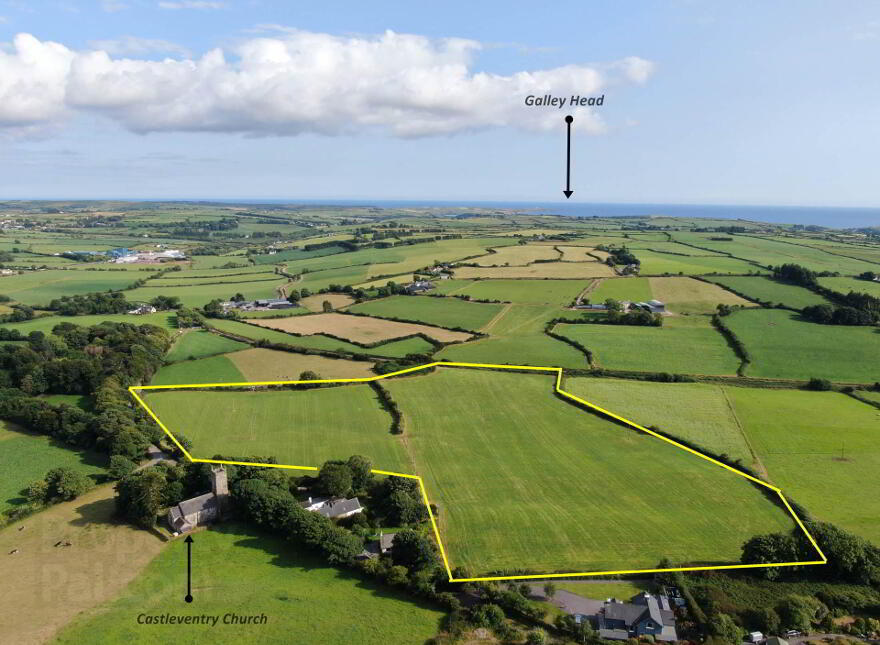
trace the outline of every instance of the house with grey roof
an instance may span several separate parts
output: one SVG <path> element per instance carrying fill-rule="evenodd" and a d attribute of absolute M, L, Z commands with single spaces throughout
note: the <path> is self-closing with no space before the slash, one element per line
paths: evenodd
<path fill-rule="evenodd" d="M 379 552 L 384 555 L 390 553 L 393 547 L 393 540 L 397 533 L 390 533 L 386 534 L 380 531 L 380 536 L 378 542 Z"/>
<path fill-rule="evenodd" d="M 342 519 L 364 511 L 357 497 L 347 499 L 341 498 L 313 497 L 310 496 L 307 501 L 303 503 L 303 508 L 308 511 L 316 512 L 330 519 Z"/>
<path fill-rule="evenodd" d="M 167 519 L 170 528 L 176 534 L 185 533 L 221 518 L 228 505 L 228 486 L 226 470 L 224 466 L 212 467 L 212 491 L 199 496 L 182 501 L 168 510 Z"/>
<path fill-rule="evenodd" d="M 430 290 L 435 288 L 434 282 L 426 281 L 416 281 L 409 284 L 404 287 L 404 291 L 409 294 L 418 293 Z"/>
<path fill-rule="evenodd" d="M 612 640 L 625 640 L 631 637 L 640 637 L 648 634 L 660 641 L 677 641 L 674 616 L 667 597 L 662 606 L 659 598 L 651 594 L 644 592 L 635 596 L 627 603 L 612 601 L 604 603 L 603 609 L 597 616 L 597 626 L 600 637 Z"/>

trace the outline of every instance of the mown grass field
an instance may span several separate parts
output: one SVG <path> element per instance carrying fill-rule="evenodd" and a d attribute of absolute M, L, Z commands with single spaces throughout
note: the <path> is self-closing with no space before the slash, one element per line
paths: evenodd
<path fill-rule="evenodd" d="M 5 421 L 0 421 L 0 472 L 4 473 L 0 479 L 0 513 L 25 501 L 21 493 L 31 483 L 42 478 L 50 470 L 57 467 L 69 467 L 88 475 L 99 475 L 104 473 L 107 462 L 107 456 L 91 451 L 77 450 L 47 436 L 31 432 Z"/>
<path fill-rule="evenodd" d="M 475 259 L 472 261 L 481 266 L 523 266 L 538 260 L 559 260 L 563 256 L 551 246 L 533 245 L 518 245 L 501 248 L 492 253 Z"/>
<path fill-rule="evenodd" d="M 766 272 L 752 264 L 741 260 L 722 256 L 682 256 L 639 249 L 632 251 L 641 262 L 640 274 L 645 275 L 676 274 L 693 275 L 702 275 L 714 273 L 724 274 L 728 273 L 737 274 L 743 274 L 751 271 L 760 272 Z"/>
<path fill-rule="evenodd" d="M 615 598 L 626 601 L 643 591 L 654 592 L 653 585 L 645 581 L 638 582 L 634 581 L 592 581 L 588 580 L 579 582 L 563 580 L 554 582 L 557 588 L 589 598 L 597 600 L 604 600 L 608 598 Z"/>
<path fill-rule="evenodd" d="M 597 261 L 593 262 L 559 262 L 538 263 L 526 266 L 471 267 L 463 266 L 455 268 L 455 277 L 461 279 L 583 279 L 597 277 L 610 277 L 614 275 L 610 267 Z"/>
<path fill-rule="evenodd" d="M 479 330 L 501 311 L 503 305 L 479 303 L 471 303 L 452 298 L 435 298 L 424 296 L 393 296 L 388 298 L 365 302 L 351 307 L 350 311 L 378 316 L 412 320 L 445 327 L 459 327 L 475 331 Z"/>
<path fill-rule="evenodd" d="M 193 571 L 193 605 L 183 604 L 179 573 L 186 568 L 186 546 L 181 539 L 167 544 L 141 575 L 125 589 L 119 598 L 79 617 L 58 635 L 58 645 L 92 642 L 98 633 L 102 641 L 152 644 L 205 642 L 238 644 L 253 641 L 256 636 L 262 642 L 356 643 L 367 645 L 384 645 L 390 643 L 424 643 L 438 631 L 443 611 L 415 602 L 404 594 L 343 570 L 327 566 L 320 558 L 305 553 L 280 537 L 266 535 L 239 524 L 223 524 L 195 536 L 200 560 Z M 135 617 L 142 612 L 154 616 L 169 613 L 181 615 L 267 614 L 267 625 L 183 625 L 137 625 Z"/>
<path fill-rule="evenodd" d="M 796 309 L 802 309 L 807 306 L 827 303 L 826 299 L 819 295 L 800 286 L 778 282 L 766 277 L 755 277 L 731 276 L 729 277 L 708 277 L 711 281 L 731 288 L 751 298 L 776 304 L 780 303 Z"/>
<path fill-rule="evenodd" d="M 738 296 L 715 285 L 687 277 L 665 277 L 663 278 L 649 278 L 650 288 L 654 298 L 666 304 L 667 310 L 680 314 L 706 314 L 715 312 L 719 304 L 748 306 L 752 303 Z"/>
<path fill-rule="evenodd" d="M 52 642 L 55 633 L 83 612 L 98 608 L 117 597 L 164 546 L 165 542 L 154 534 L 116 520 L 113 484 L 107 484 L 87 492 L 71 502 L 60 503 L 0 530 L 0 551 L 3 555 L 3 600 L 6 610 L 0 612 L 0 632 L 4 643 L 29 644 Z M 93 632 L 78 636 L 78 643 L 108 642 L 102 634 Z M 71 547 L 53 546 L 62 539 L 71 542 Z M 20 551 L 13 556 L 8 554 L 15 549 Z M 127 616 L 132 624 L 136 617 Z"/>
<path fill-rule="evenodd" d="M 0 279 L 0 293 L 7 295 L 21 303 L 34 306 L 48 304 L 52 300 L 57 298 L 100 291 L 117 290 L 127 288 L 138 279 L 150 275 L 146 273 L 134 273 L 126 271 L 90 271 L 89 270 L 48 270 L 27 272 L 21 275 L 5 276 Z"/>
<path fill-rule="evenodd" d="M 247 380 L 228 357 L 220 355 L 194 360 L 186 360 L 161 367 L 152 380 L 150 384 L 155 385 L 166 385 L 200 383 L 233 382 L 242 382 Z"/>
<path fill-rule="evenodd" d="M 386 385 L 402 410 L 406 424 L 406 439 L 432 502 L 439 504 L 442 535 L 452 566 L 464 566 L 473 574 L 519 570 L 568 572 L 653 567 L 665 556 L 676 562 L 737 562 L 742 542 L 757 533 L 791 529 L 793 521 L 746 480 L 657 439 L 622 428 L 554 397 L 552 376 L 444 368 L 432 374 L 386 381 Z"/>
<path fill-rule="evenodd" d="M 872 475 L 880 471 L 880 410 L 839 393 L 737 388 L 726 388 L 745 430 L 768 471 L 773 482 L 795 501 L 803 505 L 820 520 L 827 521 L 880 544 L 880 479 Z"/>
<path fill-rule="evenodd" d="M 166 361 L 171 362 L 192 359 L 196 359 L 240 350 L 248 348 L 247 344 L 223 337 L 204 330 L 192 330 L 180 335 L 175 341 L 171 349 L 166 355 Z"/>
<path fill-rule="evenodd" d="M 756 309 L 736 312 L 725 318 L 726 323 L 745 345 L 752 359 L 745 373 L 750 376 L 790 379 L 826 378 L 834 381 L 868 383 L 880 380 L 880 333 L 875 327 L 860 327 L 825 325 L 802 321 L 798 314 L 782 310 Z"/>
<path fill-rule="evenodd" d="M 596 256 L 601 257 L 603 260 L 609 255 L 605 252 L 596 250 L 587 246 L 570 246 L 556 245 L 562 252 L 562 260 L 572 262 L 592 262 L 596 261 Z M 590 252 L 594 255 L 589 255 Z"/>
<path fill-rule="evenodd" d="M 749 467 L 754 465 L 748 444 L 723 388 L 713 384 L 689 383 L 657 383 L 629 380 L 569 377 L 564 380 L 563 389 L 605 409 L 620 415 L 645 427 L 656 427 L 666 434 L 681 438 L 719 454 L 723 453 Z"/>
<path fill-rule="evenodd" d="M 825 287 L 844 294 L 854 291 L 863 293 L 867 293 L 876 297 L 880 297 L 880 282 L 863 280 L 854 278 L 844 277 L 824 277 L 818 279 L 819 283 Z M 874 271 L 880 274 L 880 266 Z"/>
<path fill-rule="evenodd" d="M 324 333 L 358 343 L 367 344 L 408 336 L 419 333 L 423 334 L 439 342 L 463 342 L 473 337 L 469 333 L 452 331 L 444 328 L 413 323 L 403 323 L 384 319 L 335 313 L 320 313 L 296 318 L 257 320 L 253 324 L 294 334 L 311 335 Z"/>
<path fill-rule="evenodd" d="M 445 282 L 451 282 L 446 291 L 452 291 L 457 295 L 467 295 L 475 299 L 498 300 L 521 304 L 556 304 L 561 306 L 570 304 L 582 290 L 588 286 L 589 280 L 580 281 L 576 280 L 482 280 L 470 282 L 454 280 Z M 439 288 L 445 288 L 448 286 L 441 281 Z"/>
<path fill-rule="evenodd" d="M 301 299 L 300 306 L 312 312 L 319 312 L 323 311 L 323 303 L 326 301 L 330 303 L 334 310 L 340 308 L 350 305 L 354 302 L 354 298 L 346 294 L 325 293 L 327 294 L 319 294 Z"/>
<path fill-rule="evenodd" d="M 691 374 L 735 374 L 740 362 L 721 334 L 709 326 L 684 326 L 642 327 L 618 325 L 588 324 L 558 324 L 555 332 L 577 341 L 592 351 L 596 362 L 601 366 L 610 369 Z"/>
<path fill-rule="evenodd" d="M 491 337 L 446 347 L 435 356 L 449 361 L 549 366 L 559 366 L 573 368 L 586 368 L 588 364 L 585 354 L 566 343 L 546 335 L 543 330 L 547 321 L 566 313 L 557 306 L 509 305 L 483 331 L 489 333 Z"/>
<path fill-rule="evenodd" d="M 309 466 L 319 466 L 329 459 L 346 459 L 354 453 L 371 458 L 376 468 L 406 472 L 410 470 L 401 440 L 390 433 L 391 417 L 381 406 L 372 388 L 365 383 L 300 391 L 225 391 L 221 388 L 205 391 L 147 391 L 146 401 L 170 431 L 182 433 L 193 442 L 192 456 L 207 458 L 220 454 L 231 456 L 275 456 L 281 464 Z"/>
<path fill-rule="evenodd" d="M 264 339 L 271 342 L 312 349 L 348 352 L 348 353 L 397 358 L 413 353 L 422 354 L 431 353 L 436 349 L 433 345 L 421 338 L 413 338 L 390 342 L 373 348 L 366 349 L 354 344 L 321 335 L 299 337 L 279 331 L 263 328 L 255 325 L 229 320 L 216 319 L 211 321 L 212 325 L 218 329 L 240 336 L 257 340 Z"/>
<path fill-rule="evenodd" d="M 366 361 L 354 361 L 258 348 L 253 348 L 231 354 L 227 357 L 243 375 L 246 381 L 298 380 L 303 371 L 311 371 L 323 378 L 356 378 L 374 376 L 372 369 L 373 363 Z"/>

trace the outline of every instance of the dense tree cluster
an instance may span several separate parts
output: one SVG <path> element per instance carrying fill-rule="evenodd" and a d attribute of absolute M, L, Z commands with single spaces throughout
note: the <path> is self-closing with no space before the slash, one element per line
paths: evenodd
<path fill-rule="evenodd" d="M 29 333 L 26 344 L 5 345 L 0 350 L 0 417 L 81 448 L 96 448 L 112 455 L 122 455 L 133 460 L 141 458 L 148 444 L 160 437 L 161 431 L 136 409 L 126 387 L 148 381 L 160 366 L 169 344 L 168 334 L 163 329 L 148 325 L 137 326 L 125 323 L 107 323 L 85 328 L 66 322 L 55 326 L 50 336 L 38 331 Z M 55 405 L 36 397 L 44 393 L 90 395 L 94 403 L 90 411 L 63 404 Z M 0 338 L 22 337 L 16 330 L 0 330 Z"/>
<path fill-rule="evenodd" d="M 788 263 L 778 266 L 772 267 L 773 277 L 778 280 L 806 287 L 813 287 L 818 284 L 816 272 L 810 270 L 802 266 L 792 263 Z"/>
<path fill-rule="evenodd" d="M 127 302 L 122 292 L 100 292 L 82 295 L 64 296 L 58 299 L 54 299 L 49 303 L 48 308 L 61 314 L 71 316 L 93 314 L 117 314 L 124 313 L 133 308 L 132 304 Z"/>

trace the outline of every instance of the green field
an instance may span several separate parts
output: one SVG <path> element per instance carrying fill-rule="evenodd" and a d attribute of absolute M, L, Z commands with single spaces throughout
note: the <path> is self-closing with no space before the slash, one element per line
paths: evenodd
<path fill-rule="evenodd" d="M 235 351 L 248 348 L 249 345 L 214 334 L 204 330 L 194 330 L 182 334 L 175 342 L 171 349 L 166 355 L 166 361 L 172 362 L 196 358 L 196 359 Z"/>
<path fill-rule="evenodd" d="M 424 643 L 437 632 L 443 612 L 411 600 L 405 594 L 342 570 L 328 566 L 319 558 L 308 554 L 281 538 L 265 535 L 245 526 L 227 523 L 195 536 L 199 561 L 193 569 L 193 605 L 184 604 L 180 573 L 186 568 L 186 546 L 182 540 L 172 541 L 125 590 L 117 599 L 81 615 L 58 634 L 55 643 L 77 644 L 100 641 L 151 644 L 208 642 L 237 645 L 257 639 L 262 642 L 354 643 L 368 645 L 385 645 L 389 643 Z M 266 625 L 137 625 L 138 614 L 156 616 L 168 613 L 176 615 L 267 615 Z"/>
<path fill-rule="evenodd" d="M 394 341 L 370 348 L 364 348 L 357 345 L 323 335 L 297 336 L 274 330 L 231 320 L 215 319 L 210 322 L 215 327 L 223 331 L 256 340 L 264 340 L 274 343 L 286 344 L 291 346 L 330 351 L 337 351 L 357 354 L 395 358 L 403 357 L 409 354 L 429 354 L 435 351 L 435 346 L 419 337 Z"/>
<path fill-rule="evenodd" d="M 730 288 L 737 292 L 742 294 L 751 299 L 775 304 L 780 303 L 792 308 L 801 309 L 807 306 L 828 303 L 826 299 L 819 295 L 802 287 L 794 285 L 778 282 L 766 277 L 753 277 L 732 276 L 728 277 L 708 277 L 711 281 Z"/>
<path fill-rule="evenodd" d="M 587 324 L 561 324 L 556 326 L 555 331 L 582 344 L 593 352 L 595 362 L 608 369 L 695 374 L 735 374 L 740 362 L 721 334 L 705 324 L 683 326 L 643 327 L 619 325 Z"/>
<path fill-rule="evenodd" d="M 450 280 L 437 282 L 441 292 L 453 290 L 456 295 L 467 295 L 475 299 L 498 300 L 522 304 L 550 304 L 569 305 L 581 291 L 586 288 L 590 281 L 566 280 L 489 280 L 467 281 Z M 445 282 L 451 282 L 454 289 L 446 289 Z"/>
<path fill-rule="evenodd" d="M 434 298 L 423 296 L 393 296 L 350 306 L 350 311 L 382 317 L 399 318 L 446 327 L 459 327 L 477 332 L 500 312 L 504 305 L 466 302 L 455 298 Z"/>
<path fill-rule="evenodd" d="M 139 274 L 127 271 L 48 270 L 28 272 L 20 275 L 0 277 L 0 293 L 7 295 L 19 302 L 29 305 L 47 305 L 53 299 L 92 292 L 125 289 L 139 278 L 151 275 L 147 273 Z M 127 296 L 132 292 L 126 292 Z"/>
<path fill-rule="evenodd" d="M 629 380 L 569 377 L 564 380 L 563 389 L 605 409 L 620 415 L 645 427 L 655 427 L 666 434 L 683 439 L 718 454 L 725 454 L 732 460 L 739 460 L 747 467 L 754 467 L 752 453 L 723 387 L 713 384 L 691 383 L 657 383 Z"/>
<path fill-rule="evenodd" d="M 138 315 L 116 314 L 104 314 L 77 316 L 45 316 L 18 323 L 5 323 L 0 326 L 10 329 L 18 329 L 22 334 L 26 335 L 32 331 L 40 331 L 47 334 L 58 324 L 65 322 L 85 327 L 99 324 L 104 321 L 129 323 L 137 326 L 148 324 L 170 329 L 175 327 L 173 322 L 174 314 L 169 312 L 158 312 L 153 314 Z"/>
<path fill-rule="evenodd" d="M 563 580 L 553 582 L 558 589 L 568 591 L 591 599 L 602 600 L 609 598 L 616 598 L 620 600 L 628 600 L 643 591 L 654 592 L 654 585 L 646 581 L 593 581 L 589 580 L 578 582 L 572 581 L 567 582 Z"/>
<path fill-rule="evenodd" d="M 752 360 L 745 372 L 750 376 L 790 379 L 826 378 L 835 381 L 865 383 L 880 380 L 880 335 L 877 328 L 825 325 L 802 321 L 798 314 L 782 310 L 757 309 L 737 312 L 725 318 L 726 324 L 746 346 Z"/>
<path fill-rule="evenodd" d="M 484 329 L 491 337 L 446 347 L 436 354 L 437 358 L 451 361 L 548 366 L 557 366 L 582 369 L 588 367 L 587 356 L 573 346 L 546 335 L 543 330 L 547 321 L 567 313 L 554 306 L 508 305 L 490 327 Z"/>
<path fill-rule="evenodd" d="M 57 467 L 69 467 L 89 475 L 99 475 L 105 473 L 106 456 L 95 452 L 76 450 L 47 436 L 25 431 L 5 421 L 0 421 L 0 474 L 0 513 L 25 501 L 21 493 L 31 483 L 42 478 L 50 470 Z"/>
<path fill-rule="evenodd" d="M 228 300 L 237 293 L 241 293 L 248 300 L 278 297 L 277 288 L 287 283 L 287 278 L 281 278 L 277 280 L 212 284 L 207 284 L 192 286 L 153 286 L 160 283 L 147 282 L 147 286 L 125 292 L 128 301 L 147 302 L 160 295 L 167 296 L 176 296 L 185 307 L 200 307 L 215 299 Z"/>
<path fill-rule="evenodd" d="M 430 375 L 396 379 L 384 382 L 405 415 L 407 445 L 432 501 L 439 505 L 442 537 L 452 566 L 463 566 L 475 574 L 506 570 L 555 571 L 566 572 L 655 566 L 663 556 L 674 562 L 737 562 L 742 542 L 754 534 L 793 528 L 792 520 L 745 480 L 663 441 L 622 428 L 554 397 L 552 376 L 445 368 Z"/>
<path fill-rule="evenodd" d="M 376 468 L 406 472 L 410 470 L 401 440 L 390 433 L 391 417 L 380 405 L 372 388 L 365 384 L 350 385 L 301 391 L 271 391 L 247 392 L 215 390 L 203 391 L 154 391 L 147 394 L 147 403 L 172 432 L 181 432 L 193 442 L 193 456 L 209 458 L 216 454 L 235 456 L 275 456 L 281 464 L 319 466 L 328 459 L 345 459 L 355 453 L 371 458 Z"/>
<path fill-rule="evenodd" d="M 765 267 L 791 263 L 796 263 L 814 271 L 834 271 L 846 274 L 857 274 L 878 268 L 876 264 L 829 253 L 819 248 L 785 242 L 778 239 L 738 235 L 723 236 L 734 238 L 730 241 L 718 241 L 709 239 L 719 235 L 710 233 L 676 233 L 672 237 L 677 240 L 719 252 L 725 252 L 737 257 L 755 262 Z"/>
<path fill-rule="evenodd" d="M 194 360 L 185 360 L 161 367 L 151 381 L 151 385 L 166 385 L 200 383 L 235 382 L 243 382 L 247 380 L 228 357 L 220 355 Z"/>
<path fill-rule="evenodd" d="M 839 393 L 737 388 L 726 388 L 741 422 L 770 475 L 772 483 L 779 485 L 791 499 L 803 505 L 820 520 L 827 521 L 880 544 L 880 480 L 871 474 L 880 472 L 880 410 Z"/>
<path fill-rule="evenodd" d="M 863 280 L 854 278 L 840 277 L 822 277 L 817 279 L 821 285 L 832 290 L 845 294 L 853 291 L 865 293 L 880 298 L 880 282 Z M 880 266 L 874 271 L 880 274 Z"/>
<path fill-rule="evenodd" d="M 751 263 L 740 260 L 722 256 L 682 256 L 643 250 L 638 250 L 633 252 L 641 262 L 640 274 L 644 275 L 681 274 L 688 275 L 702 275 L 714 273 L 725 274 L 742 274 L 752 272 L 765 272 Z"/>
<path fill-rule="evenodd" d="M 604 303 L 609 298 L 621 301 L 625 300 L 633 302 L 646 301 L 653 298 L 648 278 L 626 277 L 628 278 L 616 278 L 602 279 L 596 288 L 586 294 L 585 298 L 596 304 Z"/>

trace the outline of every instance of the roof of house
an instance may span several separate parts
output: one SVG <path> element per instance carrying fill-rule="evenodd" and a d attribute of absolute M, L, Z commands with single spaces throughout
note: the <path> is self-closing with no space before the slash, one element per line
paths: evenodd
<path fill-rule="evenodd" d="M 617 629 L 603 629 L 598 629 L 599 636 L 604 639 L 615 640 L 626 640 L 629 638 L 629 634 L 627 630 Z"/>
<path fill-rule="evenodd" d="M 612 602 L 605 604 L 604 616 L 608 620 L 619 620 L 624 622 L 628 627 L 636 623 L 646 612 L 647 608 L 643 605 L 638 605 L 631 603 Z"/>
<path fill-rule="evenodd" d="M 379 541 L 381 550 L 385 551 L 384 550 L 392 548 L 393 544 L 393 540 L 396 534 L 397 533 L 383 533 L 380 537 Z"/>
<path fill-rule="evenodd" d="M 172 509 L 172 518 L 174 515 L 174 511 L 178 509 L 181 515 L 185 517 L 201 511 L 210 509 L 216 506 L 216 499 L 213 492 L 209 492 L 202 495 L 186 500 L 180 502 L 175 509 Z"/>
<path fill-rule="evenodd" d="M 647 301 L 649 302 L 647 303 L 654 306 L 665 306 L 663 302 L 655 299 Z"/>
<path fill-rule="evenodd" d="M 352 499 L 330 500 L 321 507 L 317 509 L 317 512 L 329 518 L 337 517 L 343 515 L 362 509 L 358 498 L 352 498 Z"/>

